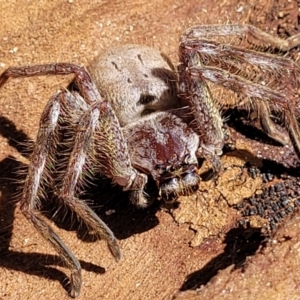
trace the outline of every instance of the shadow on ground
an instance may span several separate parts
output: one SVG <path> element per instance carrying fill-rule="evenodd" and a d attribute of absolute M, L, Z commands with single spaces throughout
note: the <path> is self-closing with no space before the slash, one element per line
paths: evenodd
<path fill-rule="evenodd" d="M 46 254 L 34 253 L 25 253 L 9 250 L 10 243 L 12 236 L 15 211 L 22 188 L 22 182 L 24 182 L 27 166 L 14 158 L 10 156 L 0 162 L 0 193 L 1 197 L 0 208 L 0 266 L 10 269 L 59 281 L 64 288 L 69 292 L 69 281 L 64 273 L 51 266 L 63 266 L 59 256 Z M 158 202 L 146 209 L 138 209 L 133 207 L 129 202 L 127 194 L 117 187 L 112 187 L 108 180 L 96 179 L 87 195 L 93 197 L 94 201 L 91 201 L 91 206 L 105 223 L 112 229 L 117 239 L 125 239 L 137 233 L 141 233 L 149 230 L 154 227 L 159 223 L 155 214 L 159 208 Z M 41 210 L 44 216 L 55 223 L 58 227 L 70 231 L 76 231 L 78 238 L 87 243 L 95 242 L 98 239 L 93 235 L 88 233 L 88 230 L 83 223 L 74 216 L 66 207 L 61 205 L 51 194 L 51 190 L 46 194 L 50 198 L 42 200 Z M 33 142 L 23 131 L 18 131 L 15 125 L 8 119 L 4 117 L 0 117 L 0 135 L 8 139 L 8 144 L 13 147 L 25 157 L 28 158 L 32 148 Z M 82 268 L 86 270 L 101 274 L 105 272 L 105 269 L 96 265 L 84 261 L 80 261 Z M 148 194 L 152 195 L 151 189 Z"/>
<path fill-rule="evenodd" d="M 226 245 L 223 252 L 211 260 L 201 269 L 191 274 L 189 274 L 180 289 L 180 291 L 184 291 L 193 289 L 195 290 L 208 283 L 218 272 L 220 270 L 226 269 L 229 265 L 235 265 L 235 269 L 239 268 L 243 266 L 245 262 L 247 257 L 254 255 L 261 245 L 265 245 L 265 236 L 263 236 L 260 229 L 248 228 L 244 229 L 241 225 L 237 228 L 234 228 L 229 231 L 228 232 L 223 243 Z"/>

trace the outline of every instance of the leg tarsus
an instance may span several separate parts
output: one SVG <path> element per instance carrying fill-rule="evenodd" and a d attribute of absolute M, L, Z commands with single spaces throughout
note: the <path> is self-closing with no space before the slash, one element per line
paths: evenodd
<path fill-rule="evenodd" d="M 58 253 L 66 265 L 71 271 L 71 275 L 70 286 L 71 284 L 70 295 L 74 297 L 78 296 L 80 292 L 82 283 L 81 278 L 81 266 L 78 260 L 71 251 L 62 241 L 59 237 L 41 217 L 39 212 L 29 208 L 26 204 L 22 203 L 20 207 L 22 212 L 29 221 L 43 237 L 43 238 L 49 242 Z"/>
<path fill-rule="evenodd" d="M 147 180 L 147 175 L 139 173 L 137 173 L 133 181 L 130 182 L 128 186 L 123 188 L 124 191 L 130 190 L 130 202 L 135 205 L 139 207 L 144 208 L 149 206 L 149 202 L 147 198 L 145 197 L 144 192 L 144 186 L 146 185 L 148 178 Z"/>
<path fill-rule="evenodd" d="M 292 109 L 289 109 L 289 110 L 285 112 L 285 120 L 291 141 L 294 147 L 296 153 L 299 159 L 300 159 L 300 131 L 297 119 L 296 118 Z"/>
<path fill-rule="evenodd" d="M 197 152 L 197 157 L 204 158 L 211 164 L 212 168 L 212 169 L 205 173 L 204 178 L 204 180 L 209 180 L 215 177 L 221 170 L 221 166 L 220 155 L 223 153 L 221 152 L 217 152 L 209 150 L 209 149 L 202 146 L 202 148 L 199 148 Z"/>
<path fill-rule="evenodd" d="M 63 186 L 62 193 L 58 196 L 61 201 L 62 202 L 69 207 L 71 211 L 81 218 L 88 227 L 89 229 L 94 231 L 97 236 L 106 241 L 108 247 L 115 260 L 119 261 L 121 257 L 121 252 L 119 246 L 115 237 L 113 233 L 110 229 L 86 203 L 82 200 L 78 199 L 71 194 L 66 194 L 65 191 L 66 188 Z"/>
<path fill-rule="evenodd" d="M 268 104 L 256 99 L 256 104 L 258 111 L 258 115 L 263 131 L 271 138 L 283 145 L 283 146 L 288 144 L 290 140 L 288 135 L 277 128 L 275 124 L 270 117 L 271 112 L 269 107 Z"/>
<path fill-rule="evenodd" d="M 141 208 L 145 208 L 149 206 L 149 201 L 144 195 L 144 194 L 143 190 L 137 190 L 135 191 L 130 191 L 130 202 L 134 205 Z"/>
<path fill-rule="evenodd" d="M 81 274 L 81 270 L 76 270 L 72 272 L 71 277 L 70 283 L 71 285 L 70 296 L 73 298 L 75 298 L 79 296 L 81 287 L 82 278 Z"/>

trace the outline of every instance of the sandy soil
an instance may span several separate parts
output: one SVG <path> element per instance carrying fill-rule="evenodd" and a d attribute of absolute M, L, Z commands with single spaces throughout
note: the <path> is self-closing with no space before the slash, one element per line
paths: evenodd
<path fill-rule="evenodd" d="M 95 194 L 99 201 L 94 206 L 96 211 L 114 232 L 120 243 L 122 258 L 119 263 L 114 262 L 104 242 L 93 240 L 77 222 L 68 215 L 63 219 L 51 217 L 51 204 L 46 203 L 43 209 L 58 234 L 80 260 L 83 270 L 83 285 L 80 299 L 171 299 L 175 297 L 182 299 L 264 299 L 300 299 L 300 281 L 298 273 L 300 257 L 298 214 L 282 220 L 279 231 L 267 240 L 262 233 L 266 220 L 246 219 L 249 228 L 236 225 L 241 216 L 233 206 L 263 189 L 264 184 L 273 185 L 273 179 L 266 182 L 262 176 L 249 176 L 249 164 L 263 172 L 275 174 L 275 183 L 289 180 L 296 185 L 298 164 L 292 150 L 268 144 L 245 137 L 245 132 L 236 132 L 233 125 L 230 129 L 234 141 L 235 155 L 223 155 L 222 160 L 223 170 L 217 180 L 202 183 L 198 193 L 190 197 L 181 197 L 179 207 L 170 210 L 162 209 L 157 201 L 147 210 L 138 210 L 129 205 L 126 195 L 106 187 Z M 140 43 L 160 49 L 176 63 L 178 39 L 183 30 L 194 24 L 252 23 L 273 34 L 285 38 L 298 32 L 298 1 L 252 1 L 225 0 L 181 1 L 177 0 L 89 1 L 41 1 L 37 4 L 32 1 L 0 1 L 0 73 L 8 67 L 50 62 L 72 62 L 87 66 L 103 49 L 126 43 Z M 19 209 L 17 196 L 23 177 L 16 171 L 28 164 L 28 145 L 35 140 L 40 115 L 49 97 L 58 89 L 66 86 L 72 77 L 53 77 L 12 80 L 1 89 L 0 108 L 0 299 L 68 299 L 68 270 L 63 266 L 59 257 L 26 220 Z M 260 155 L 275 159 L 279 164 L 269 164 L 264 168 L 262 159 L 255 155 L 260 151 Z M 291 177 L 279 177 L 281 172 Z"/>

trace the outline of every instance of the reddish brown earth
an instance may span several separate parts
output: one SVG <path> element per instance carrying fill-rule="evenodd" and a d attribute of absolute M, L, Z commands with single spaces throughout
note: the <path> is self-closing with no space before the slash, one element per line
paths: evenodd
<path fill-rule="evenodd" d="M 249 220 L 249 228 L 237 227 L 237 219 L 241 218 L 237 210 L 231 206 L 252 195 L 261 193 L 264 183 L 260 176 L 255 178 L 250 176 L 245 163 L 258 167 L 263 166 L 262 155 L 278 161 L 279 165 L 271 164 L 266 170 L 277 175 L 282 171 L 295 178 L 298 171 L 290 166 L 297 164 L 290 147 L 283 151 L 282 147 L 267 145 L 260 141 L 255 142 L 231 128 L 234 150 L 221 157 L 223 170 L 215 181 L 203 182 L 198 193 L 190 197 L 181 197 L 179 207 L 170 211 L 161 209 L 157 201 L 147 210 L 138 210 L 129 205 L 126 195 L 106 187 L 95 193 L 97 212 L 116 234 L 122 250 L 122 260 L 118 263 L 114 262 L 104 242 L 92 240 L 69 215 L 62 221 L 57 217 L 53 219 L 52 226 L 80 260 L 83 270 L 83 285 L 80 299 L 197 299 L 300 299 L 300 240 L 299 213 L 281 220 L 279 230 L 267 239 L 260 232 L 266 221 L 255 217 Z M 251 23 L 273 34 L 284 38 L 299 32 L 299 1 L 243 1 L 225 0 L 181 1 L 177 0 L 131 1 L 38 1 L 0 1 L 0 73 L 7 67 L 50 62 L 70 62 L 86 65 L 102 50 L 118 44 L 137 43 L 148 45 L 162 50 L 176 63 L 178 38 L 183 30 L 194 24 Z M 55 252 L 41 237 L 19 211 L 17 193 L 21 184 L 17 169 L 28 164 L 26 152 L 28 143 L 35 140 L 40 114 L 50 96 L 58 89 L 66 86 L 71 78 L 49 77 L 12 80 L 0 90 L 0 291 L 0 299 L 68 299 L 68 272 Z M 45 212 L 50 210 L 51 204 L 44 207 Z M 285 182 L 285 177 L 274 180 Z"/>

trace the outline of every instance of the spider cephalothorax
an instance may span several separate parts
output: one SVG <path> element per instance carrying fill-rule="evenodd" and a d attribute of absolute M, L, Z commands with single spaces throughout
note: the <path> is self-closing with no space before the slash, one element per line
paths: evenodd
<path fill-rule="evenodd" d="M 179 118 L 169 112 L 157 112 L 157 113 L 146 116 L 140 124 L 135 124 L 126 126 L 123 131 L 129 146 L 129 151 L 131 154 L 131 160 L 135 168 L 148 175 L 151 175 L 156 182 L 161 196 L 166 201 L 171 201 L 182 195 L 188 195 L 197 190 L 199 186 L 200 180 L 197 170 L 197 158 L 196 153 L 199 146 L 199 138 L 194 131 L 190 128 Z"/>
<path fill-rule="evenodd" d="M 277 48 L 285 52 L 300 43 L 300 34 L 285 41 L 273 37 L 251 26 L 230 25 L 218 26 L 195 26 L 184 32 L 180 40 L 179 55 L 180 63 L 177 71 L 166 56 L 148 47 L 133 45 L 115 47 L 95 59 L 88 72 L 82 67 L 68 63 L 61 63 L 23 67 L 9 68 L 0 77 L 0 87 L 10 78 L 46 75 L 64 75 L 72 73 L 76 76 L 69 88 L 58 92 L 49 100 L 42 114 L 36 144 L 33 150 L 20 202 L 22 212 L 41 234 L 58 252 L 71 271 L 71 296 L 78 296 L 81 286 L 81 267 L 79 262 L 45 221 L 39 210 L 38 198 L 43 196 L 42 186 L 50 182 L 55 183 L 55 192 L 59 200 L 86 223 L 95 234 L 107 241 L 110 250 L 117 261 L 120 257 L 120 250 L 114 235 L 107 226 L 78 195 L 83 179 L 100 173 L 131 193 L 130 199 L 133 204 L 144 207 L 149 203 L 144 194 L 144 188 L 150 175 L 155 180 L 162 200 L 171 201 L 182 195 L 189 195 L 198 189 L 200 182 L 198 171 L 198 159 L 207 159 L 215 175 L 221 169 L 220 158 L 224 142 L 223 121 L 221 117 L 222 99 L 213 99 L 208 82 L 222 86 L 237 93 L 236 106 L 247 101 L 250 108 L 256 110 L 262 126 L 269 136 L 284 144 L 291 140 L 298 155 L 300 151 L 300 134 L 295 112 L 295 95 L 298 88 L 299 68 L 292 60 L 269 54 L 249 50 L 244 47 L 220 44 L 212 39 L 217 37 L 236 36 L 242 41 L 259 42 L 260 48 Z M 271 118 L 271 110 L 281 114 L 288 135 L 277 128 Z M 58 153 L 61 144 L 65 154 Z"/>

